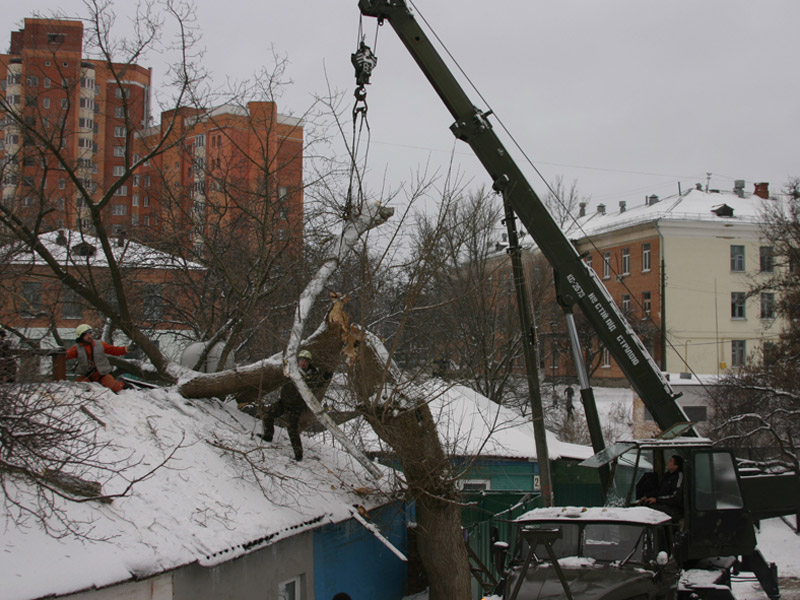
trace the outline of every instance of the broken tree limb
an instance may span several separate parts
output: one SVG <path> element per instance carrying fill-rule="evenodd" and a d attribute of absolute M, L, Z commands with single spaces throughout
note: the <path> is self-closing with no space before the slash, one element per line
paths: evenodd
<path fill-rule="evenodd" d="M 376 478 L 381 477 L 382 473 L 338 427 L 305 382 L 297 362 L 297 355 L 308 316 L 314 303 L 323 291 L 326 284 L 343 259 L 352 249 L 365 232 L 383 223 L 393 214 L 394 210 L 377 203 L 364 205 L 362 212 L 346 223 L 339 239 L 323 262 L 321 266 L 301 294 L 296 308 L 294 322 L 287 345 L 284 363 L 284 373 L 293 382 L 304 401 L 315 416 L 341 445 L 350 454 Z"/>

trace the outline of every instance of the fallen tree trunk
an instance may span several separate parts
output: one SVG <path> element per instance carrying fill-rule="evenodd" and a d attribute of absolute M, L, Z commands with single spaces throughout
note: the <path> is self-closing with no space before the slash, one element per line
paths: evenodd
<path fill-rule="evenodd" d="M 416 537 L 418 550 L 428 576 L 431 600 L 467 599 L 471 596 L 469 561 L 462 533 L 459 495 L 450 472 L 450 461 L 442 446 L 428 402 L 445 389 L 434 384 L 421 384 L 406 380 L 379 339 L 367 332 L 357 347 L 358 353 L 351 365 L 350 380 L 359 400 L 359 410 L 380 438 L 392 448 L 394 457 L 400 464 L 409 499 L 416 501 L 418 533 Z"/>

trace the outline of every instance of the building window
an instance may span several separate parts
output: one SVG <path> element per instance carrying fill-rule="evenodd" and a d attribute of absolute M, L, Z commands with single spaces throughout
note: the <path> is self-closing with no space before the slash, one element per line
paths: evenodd
<path fill-rule="evenodd" d="M 43 82 L 44 86 L 44 88 L 50 88 L 52 83 L 50 78 L 49 77 L 45 77 Z"/>
<path fill-rule="evenodd" d="M 124 108 L 122 107 L 115 107 L 114 112 L 114 114 L 115 118 L 122 119 L 124 118 Z"/>
<path fill-rule="evenodd" d="M 163 309 L 162 286 L 158 283 L 144 286 L 143 301 L 143 314 L 144 320 L 153 323 L 161 319 Z"/>
<path fill-rule="evenodd" d="M 133 194 L 132 199 L 132 206 L 139 206 L 139 195 L 137 194 Z"/>
<path fill-rule="evenodd" d="M 742 245 L 730 245 L 730 269 L 734 272 L 744 272 L 745 268 L 745 247 Z"/>
<path fill-rule="evenodd" d="M 683 409 L 688 419 L 693 422 L 696 423 L 702 422 L 707 420 L 707 406 L 684 406 Z"/>
<path fill-rule="evenodd" d="M 651 243 L 644 243 L 642 246 L 642 271 L 651 271 Z"/>
<path fill-rule="evenodd" d="M 629 294 L 623 294 L 621 301 L 621 308 L 624 314 L 628 314 L 631 309 L 631 299 Z"/>
<path fill-rule="evenodd" d="M 464 480 L 458 480 L 456 483 L 459 488 L 463 491 L 470 492 L 486 491 L 491 490 L 491 479 L 466 479 Z"/>
<path fill-rule="evenodd" d="M 123 216 L 127 214 L 126 205 L 122 204 L 113 204 L 112 209 L 112 214 L 116 216 Z"/>
<path fill-rule="evenodd" d="M 626 275 L 630 274 L 630 248 L 623 248 L 621 252 L 622 258 L 622 274 Z"/>
<path fill-rule="evenodd" d="M 134 175 L 133 178 L 133 184 L 132 182 L 133 187 L 139 187 L 140 177 L 139 175 Z"/>
<path fill-rule="evenodd" d="M 59 178 L 58 183 L 58 188 L 63 190 L 66 186 L 66 183 L 64 178 Z"/>
<path fill-rule="evenodd" d="M 603 278 L 608 280 L 611 276 L 611 252 L 603 252 Z"/>
<path fill-rule="evenodd" d="M 731 365 L 735 367 L 741 367 L 745 365 L 746 355 L 746 340 L 732 340 L 732 344 Z"/>
<path fill-rule="evenodd" d="M 731 292 L 731 319 L 745 319 L 745 292 Z"/>
<path fill-rule="evenodd" d="M 593 268 L 593 264 L 592 255 L 588 254 L 585 258 L 584 260 L 586 265 L 591 269 Z"/>
<path fill-rule="evenodd" d="M 123 146 L 114 146 L 113 153 L 114 157 L 124 157 L 125 153 L 125 147 Z"/>
<path fill-rule="evenodd" d="M 642 302 L 643 318 L 649 317 L 651 313 L 651 291 L 646 291 L 642 293 Z"/>
<path fill-rule="evenodd" d="M 610 368 L 611 362 L 610 353 L 608 349 L 604 347 L 602 350 L 602 359 L 601 368 Z"/>
<path fill-rule="evenodd" d="M 124 175 L 125 171 L 125 167 L 122 165 L 117 165 L 113 167 L 113 175 L 118 177 Z"/>
<path fill-rule="evenodd" d="M 302 600 L 300 581 L 300 577 L 295 577 L 283 582 L 278 585 L 278 600 Z"/>
<path fill-rule="evenodd" d="M 773 250 L 772 246 L 760 246 L 760 271 L 767 273 L 772 273 L 774 269 L 773 262 Z"/>
<path fill-rule="evenodd" d="M 44 98 L 43 101 L 43 108 L 45 109 L 49 109 L 50 107 L 50 98 Z"/>
<path fill-rule="evenodd" d="M 41 282 L 35 282 L 27 281 L 22 283 L 21 293 L 22 299 L 22 307 L 20 312 L 23 318 L 34 318 L 37 312 L 41 310 L 42 302 L 42 295 Z"/>
<path fill-rule="evenodd" d="M 77 293 L 67 286 L 62 286 L 62 318 L 67 319 L 81 319 L 82 317 L 81 297 Z"/>
<path fill-rule="evenodd" d="M 761 319 L 775 319 L 775 293 L 761 293 L 760 299 L 761 309 Z"/>
<path fill-rule="evenodd" d="M 119 126 L 115 126 L 114 129 L 114 137 L 120 138 L 124 138 L 126 135 L 125 127 Z"/>
<path fill-rule="evenodd" d="M 114 196 L 126 196 L 127 194 L 127 187 L 126 185 L 122 185 L 114 192 Z"/>
<path fill-rule="evenodd" d="M 87 98 L 81 97 L 79 100 L 79 108 L 93 109 L 94 107 L 94 100 L 91 98 Z"/>

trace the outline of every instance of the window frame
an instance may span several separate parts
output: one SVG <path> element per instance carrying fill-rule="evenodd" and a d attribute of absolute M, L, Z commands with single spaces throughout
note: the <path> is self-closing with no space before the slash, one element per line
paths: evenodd
<path fill-rule="evenodd" d="M 621 249 L 621 275 L 629 275 L 631 271 L 631 255 L 630 248 L 626 247 Z"/>
<path fill-rule="evenodd" d="M 730 271 L 738 273 L 745 272 L 746 267 L 745 256 L 745 245 L 730 245 Z"/>
<path fill-rule="evenodd" d="M 746 320 L 746 292 L 731 292 L 731 320 Z"/>
<path fill-rule="evenodd" d="M 746 340 L 736 339 L 731 340 L 731 367 L 741 367 L 745 366 L 747 354 L 746 345 Z"/>
<path fill-rule="evenodd" d="M 772 246 L 759 246 L 759 265 L 761 273 L 774 273 L 774 251 Z"/>

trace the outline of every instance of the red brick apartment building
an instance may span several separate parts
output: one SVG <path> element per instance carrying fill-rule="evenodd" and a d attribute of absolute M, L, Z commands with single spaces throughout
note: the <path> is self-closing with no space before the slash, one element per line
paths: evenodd
<path fill-rule="evenodd" d="M 303 121 L 279 114 L 274 102 L 250 102 L 245 106 L 227 105 L 212 109 L 180 108 L 163 112 L 160 125 L 151 125 L 151 70 L 135 64 L 107 63 L 83 55 L 83 26 L 80 20 L 28 18 L 22 30 L 11 32 L 10 53 L 0 55 L 2 82 L 0 145 L 2 202 L 25 219 L 44 218 L 44 230 L 65 228 L 92 232 L 86 198 L 96 201 L 117 184 L 111 203 L 103 212 L 103 221 L 113 234 L 121 233 L 153 243 L 177 237 L 188 246 L 200 247 L 210 233 L 232 227 L 244 227 L 242 215 L 273 225 L 276 238 L 300 247 L 302 243 L 303 190 L 302 183 Z M 167 138 L 163 151 L 120 182 L 127 169 L 157 145 L 163 136 Z M 71 175 L 82 185 L 82 193 Z"/>
<path fill-rule="evenodd" d="M 124 167 L 125 157 L 115 151 L 117 139 L 125 139 L 128 129 L 144 127 L 149 113 L 151 70 L 136 65 L 108 64 L 82 57 L 83 25 L 77 20 L 25 19 L 23 30 L 11 32 L 10 52 L 0 56 L 4 102 L 1 158 L 3 162 L 2 198 L 7 207 L 12 203 L 21 216 L 41 214 L 40 202 L 47 203 L 46 229 L 89 227 L 85 198 L 79 194 L 67 171 L 73 171 L 91 197 L 96 197 L 97 191 L 107 189 Z M 108 224 L 122 228 L 128 224 L 127 216 L 112 208 L 108 217 Z M 51 149 L 58 149 L 64 165 Z"/>

